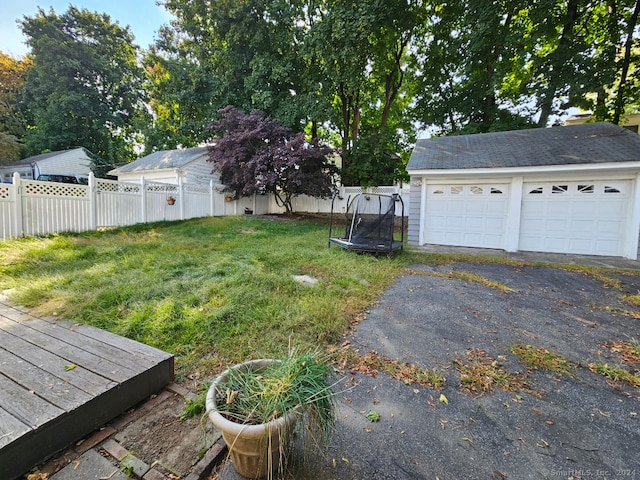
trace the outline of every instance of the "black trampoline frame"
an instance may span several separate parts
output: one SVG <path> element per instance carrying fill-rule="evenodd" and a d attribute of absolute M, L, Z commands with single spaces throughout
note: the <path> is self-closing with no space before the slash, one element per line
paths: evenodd
<path fill-rule="evenodd" d="M 338 214 L 334 210 L 336 199 L 339 198 L 339 192 L 335 194 L 332 200 L 330 218 L 328 246 L 336 245 L 344 249 L 359 252 L 382 253 L 390 253 L 396 250 L 402 250 L 404 245 L 405 218 L 404 213 L 404 203 L 401 196 L 397 193 L 391 194 L 369 193 L 363 192 L 347 199 L 347 208 L 345 214 L 345 233 L 343 237 L 333 237 L 334 214 Z M 374 202 L 376 198 L 378 202 L 378 210 L 377 215 L 380 221 L 393 208 L 391 223 L 391 231 L 387 238 L 353 238 L 357 227 L 356 222 L 360 202 Z M 398 201 L 401 206 L 401 218 L 400 239 L 395 239 L 395 212 Z M 388 211 L 382 211 L 382 203 L 385 198 L 389 199 L 390 205 Z"/>

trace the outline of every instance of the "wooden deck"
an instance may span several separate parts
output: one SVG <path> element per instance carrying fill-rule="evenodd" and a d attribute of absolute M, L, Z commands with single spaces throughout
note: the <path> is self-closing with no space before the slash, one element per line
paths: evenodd
<path fill-rule="evenodd" d="M 0 479 L 15 479 L 37 464 L 110 421 L 124 411 L 160 390 L 174 378 L 174 356 L 148 346 L 86 325 L 76 325 L 63 320 L 36 317 L 19 307 L 11 306 L 5 297 L 0 296 Z"/>

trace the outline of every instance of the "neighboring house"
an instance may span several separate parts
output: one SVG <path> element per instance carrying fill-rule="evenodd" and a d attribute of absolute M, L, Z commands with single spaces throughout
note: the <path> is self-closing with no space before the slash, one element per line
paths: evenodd
<path fill-rule="evenodd" d="M 626 115 L 621 119 L 620 126 L 631 131 L 635 133 L 640 133 L 639 129 L 640 125 L 640 114 L 630 114 Z M 569 117 L 564 121 L 565 125 L 575 125 L 582 124 L 593 121 L 593 117 L 591 113 L 580 113 Z"/>
<path fill-rule="evenodd" d="M 36 179 L 41 175 L 61 175 L 74 176 L 80 180 L 87 179 L 91 171 L 92 159 L 93 154 L 84 148 L 80 147 L 75 149 L 47 153 L 34 156 L 9 164 L 0 165 L 0 179 L 5 183 L 11 183 L 14 172 L 19 173 L 22 178 L 29 179 Z"/>
<path fill-rule="evenodd" d="M 640 223 L 640 135 L 609 123 L 590 123 L 581 125 L 423 139 L 418 140 L 407 167 L 411 180 L 410 187 L 408 241 L 411 245 L 435 244 L 500 249 L 508 251 L 533 251 L 618 256 L 634 259 L 638 258 L 638 242 Z"/>
<path fill-rule="evenodd" d="M 177 184 L 181 178 L 183 183 L 202 184 L 209 184 L 211 179 L 218 184 L 218 175 L 212 173 L 213 165 L 207 161 L 209 147 L 204 146 L 178 150 L 158 151 L 110 171 L 109 175 L 117 176 L 118 181 L 140 183 L 142 177 L 149 181 Z"/>

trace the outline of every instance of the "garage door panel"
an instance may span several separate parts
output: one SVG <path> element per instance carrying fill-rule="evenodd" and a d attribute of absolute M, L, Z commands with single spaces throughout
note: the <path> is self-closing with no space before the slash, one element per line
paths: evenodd
<path fill-rule="evenodd" d="M 465 219 L 466 221 L 465 217 L 457 216 L 449 216 L 451 217 L 447 217 L 446 223 L 446 227 L 449 229 L 462 229 L 464 228 L 466 224 Z"/>
<path fill-rule="evenodd" d="M 562 238 L 546 237 L 544 243 L 545 251 L 555 251 L 562 250 L 566 249 L 567 245 L 567 238 Z"/>
<path fill-rule="evenodd" d="M 485 224 L 485 220 L 483 218 L 477 217 L 476 218 L 472 217 L 466 217 L 465 222 L 465 227 L 468 229 L 480 231 L 484 225 Z"/>
<path fill-rule="evenodd" d="M 486 213 L 489 215 L 494 215 L 498 217 L 502 218 L 504 214 L 504 202 L 494 202 L 492 201 L 486 204 L 485 203 Z"/>
<path fill-rule="evenodd" d="M 594 222 L 590 220 L 586 220 L 582 221 L 577 220 L 572 222 L 572 231 L 578 234 L 588 234 L 594 230 Z"/>
<path fill-rule="evenodd" d="M 526 224 L 523 223 L 521 227 L 521 237 L 526 236 L 530 233 L 535 234 L 545 227 L 545 218 L 531 218 L 531 216 Z"/>
<path fill-rule="evenodd" d="M 487 218 L 485 222 L 486 227 L 491 231 L 497 232 L 501 232 L 504 227 L 504 219 L 502 218 L 492 217 L 494 218 Z M 495 233 L 488 232 L 489 235 L 497 236 Z M 502 237 L 502 233 L 500 233 L 499 236 Z"/>
<path fill-rule="evenodd" d="M 600 181 L 584 182 L 563 182 L 525 183 L 521 214 L 521 222 L 519 250 L 618 256 L 623 254 L 623 241 L 631 186 L 629 181 L 604 182 Z"/>
<path fill-rule="evenodd" d="M 604 252 L 609 252 L 608 255 L 618 255 L 617 251 L 619 242 L 615 240 L 605 241 L 607 240 L 597 240 L 596 245 L 597 249 Z"/>
<path fill-rule="evenodd" d="M 592 248 L 592 241 L 585 239 L 572 239 L 568 241 L 569 244 L 568 249 L 575 253 L 588 253 Z"/>
<path fill-rule="evenodd" d="M 544 222 L 546 232 L 552 235 L 555 233 L 564 233 L 566 229 L 567 220 L 559 220 L 551 219 Z"/>
<path fill-rule="evenodd" d="M 486 207 L 485 206 L 482 202 L 475 202 L 467 205 L 466 212 L 464 212 L 468 215 L 483 215 L 485 212 Z"/>
<path fill-rule="evenodd" d="M 573 215 L 590 215 L 597 211 L 601 210 L 597 202 L 589 202 L 579 203 L 580 202 L 573 204 Z"/>
<path fill-rule="evenodd" d="M 464 214 L 466 211 L 466 202 L 460 199 L 456 199 L 450 201 L 447 205 L 445 211 L 449 214 Z"/>

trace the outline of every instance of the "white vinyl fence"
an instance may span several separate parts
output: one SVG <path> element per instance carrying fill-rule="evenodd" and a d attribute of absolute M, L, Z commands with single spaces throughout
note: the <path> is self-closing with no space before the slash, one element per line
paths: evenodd
<path fill-rule="evenodd" d="M 15 173 L 12 184 L 0 184 L 0 239 L 42 235 L 65 232 L 78 232 L 150 222 L 180 220 L 199 217 L 243 214 L 247 208 L 257 214 L 283 213 L 284 209 L 278 206 L 272 196 L 257 196 L 228 201 L 217 185 L 183 184 L 167 184 L 142 180 L 141 184 L 99 179 L 90 174 L 88 186 L 21 179 L 19 175 Z M 318 199 L 306 196 L 294 198 L 293 206 L 295 212 L 326 213 L 331 211 L 331 199 Z M 364 190 L 356 187 L 342 187 L 334 208 L 334 212 L 345 212 L 348 200 Z M 379 187 L 367 190 L 371 193 L 398 193 L 408 198 L 408 188 L 390 187 Z"/>

